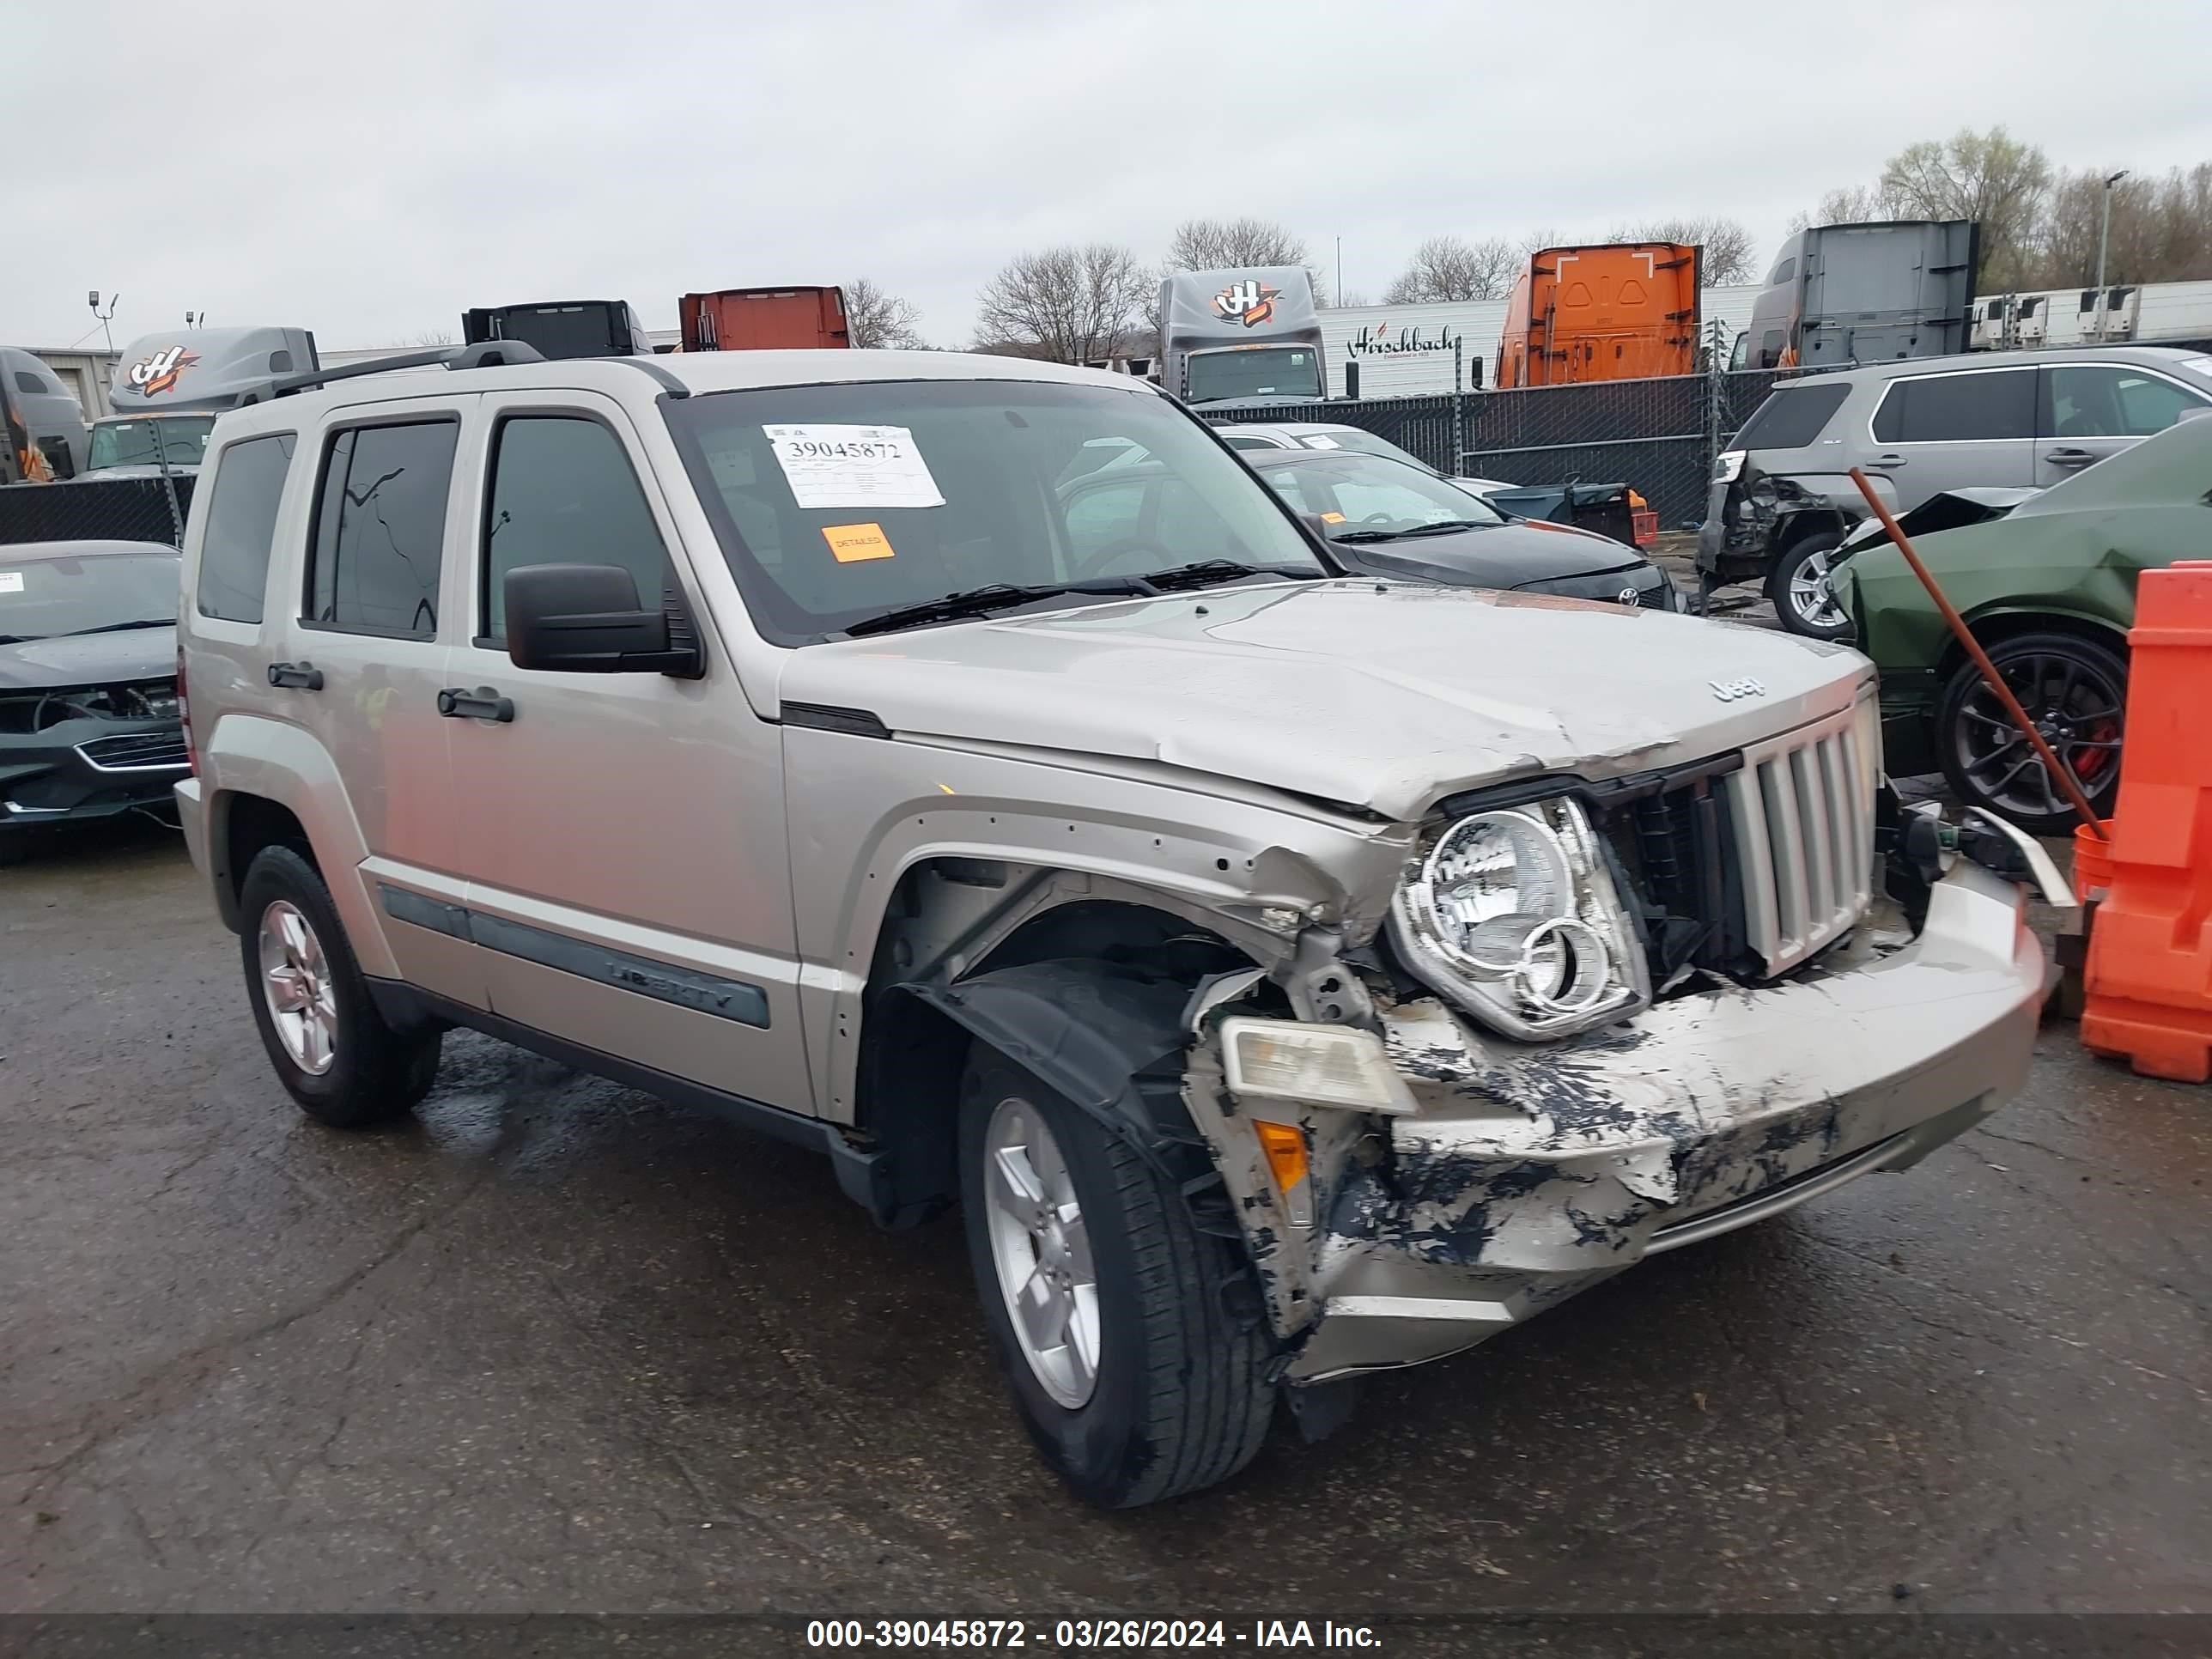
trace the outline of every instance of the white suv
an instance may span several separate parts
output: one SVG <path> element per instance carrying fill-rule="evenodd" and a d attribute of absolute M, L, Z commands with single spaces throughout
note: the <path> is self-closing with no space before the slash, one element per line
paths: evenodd
<path fill-rule="evenodd" d="M 823 349 L 544 362 L 502 343 L 444 354 L 455 372 L 321 380 L 220 417 L 185 540 L 181 667 L 196 774 L 176 790 L 193 854 L 240 945 L 248 1002 L 279 1079 L 309 1114 L 343 1127 L 407 1111 L 430 1087 L 446 1030 L 466 1025 L 827 1152 L 845 1191 L 893 1226 L 961 1202 L 984 1310 L 1017 1406 L 1047 1458 L 1091 1501 L 1133 1505 L 1220 1480 L 1254 1455 L 1279 1395 L 1466 1348 L 1656 1252 L 1763 1218 L 1869 1170 L 1903 1168 L 1998 1107 L 2028 1066 L 2044 968 L 2015 882 L 1951 849 L 1934 823 L 1880 823 L 1873 671 L 1851 653 L 1654 611 L 1341 574 L 1320 541 L 1197 419 L 1140 381 L 1005 358 Z M 1102 463 L 1158 476 L 1136 493 L 1086 488 Z M 2025 856 L 1995 830 L 1966 849 L 2004 869 Z"/>

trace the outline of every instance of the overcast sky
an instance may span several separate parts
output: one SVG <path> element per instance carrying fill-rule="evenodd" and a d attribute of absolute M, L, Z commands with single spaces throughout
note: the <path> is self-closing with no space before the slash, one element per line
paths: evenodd
<path fill-rule="evenodd" d="M 1741 218 L 1765 254 L 1825 188 L 1867 180 L 1905 143 L 2001 122 L 2057 165 L 2158 170 L 2212 157 L 2212 6 L 2197 0 L 2085 8 L 2071 0 L 1975 5 L 1860 0 L 1806 10 L 1729 3 L 1455 4 L 1191 0 L 1183 4 L 647 3 L 203 5 L 1 3 L 10 70 L 1 98 L 9 157 L 0 174 L 0 342 L 50 347 L 97 335 L 86 291 L 120 292 L 117 344 L 204 308 L 215 324 L 300 324 L 332 349 L 400 343 L 457 326 L 466 306 L 569 297 L 628 297 L 650 327 L 671 327 L 682 291 L 868 276 L 915 301 L 933 343 L 968 342 L 975 290 L 1010 254 L 1063 240 L 1111 239 L 1154 258 L 1181 218 L 1249 212 L 1287 224 L 1327 267 L 1341 235 L 1345 285 L 1375 297 L 1425 234 L 1598 236 L 1623 219 L 1715 211 Z"/>

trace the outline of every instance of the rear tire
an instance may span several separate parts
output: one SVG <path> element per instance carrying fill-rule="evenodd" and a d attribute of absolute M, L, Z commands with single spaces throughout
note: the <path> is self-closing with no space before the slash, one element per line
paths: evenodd
<path fill-rule="evenodd" d="M 959 1139 L 964 1223 L 984 1316 L 1020 1418 L 1046 1460 L 1079 1498 L 1105 1509 L 1135 1508 L 1225 1480 L 1255 1455 L 1268 1431 L 1276 1392 L 1265 1375 L 1273 1345 L 1263 1323 L 1243 1326 L 1224 1309 L 1219 1287 L 1244 1265 L 1226 1242 L 1197 1231 L 1181 1193 L 1128 1142 L 993 1051 L 978 1044 L 963 1079 Z M 1040 1344 L 1017 1331 L 1012 1304 L 1038 1274 L 1069 1285 L 1066 1349 L 1092 1348 L 1088 1366 L 1079 1351 L 1032 1359 Z M 1024 1204 L 1023 1179 L 1002 1174 L 1008 1151 L 1035 1176 L 1042 1202 Z M 1048 1327 L 1053 1285 L 1043 1284 L 1036 1305 L 1047 1310 L 1030 1329 Z M 1091 1287 L 1091 1314 L 1085 1325 L 1082 1295 L 1086 1278 Z"/>
<path fill-rule="evenodd" d="M 257 854 L 248 869 L 240 893 L 241 952 L 249 998 L 265 1049 L 280 1080 L 307 1114 L 330 1127 L 356 1129 L 403 1116 L 427 1094 L 435 1078 L 442 1037 L 439 1028 L 401 1031 L 386 1024 L 371 997 L 323 878 L 310 862 L 290 847 L 273 846 Z"/>
<path fill-rule="evenodd" d="M 1855 629 L 1849 614 L 1827 587 L 1830 556 L 1843 540 L 1840 531 L 1824 531 L 1806 535 L 1791 543 L 1778 557 L 1765 583 L 1765 596 L 1773 605 L 1784 628 L 1802 636 L 1832 641 L 1850 640 Z"/>

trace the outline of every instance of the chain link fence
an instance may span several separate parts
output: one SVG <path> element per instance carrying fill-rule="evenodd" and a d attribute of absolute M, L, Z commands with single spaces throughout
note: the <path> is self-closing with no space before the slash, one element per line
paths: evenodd
<path fill-rule="evenodd" d="M 158 477 L 75 479 L 48 483 L 23 483 L 0 489 L 0 545 L 72 540 L 125 540 L 179 546 L 195 482 L 194 474 L 177 474 L 172 480 Z"/>
<path fill-rule="evenodd" d="M 1715 456 L 1786 371 L 1753 370 L 1392 398 L 1362 399 L 1203 412 L 1212 420 L 1240 422 L 1329 421 L 1361 428 L 1398 445 L 1442 471 L 1527 485 L 1626 483 L 1645 496 L 1665 529 L 1692 528 L 1702 520 Z"/>

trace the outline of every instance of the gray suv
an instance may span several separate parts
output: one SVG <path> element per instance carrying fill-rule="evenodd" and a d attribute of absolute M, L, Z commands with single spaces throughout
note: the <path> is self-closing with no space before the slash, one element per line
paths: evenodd
<path fill-rule="evenodd" d="M 1223 1480 L 1255 1454 L 1285 1393 L 1315 1426 L 1341 1379 L 1467 1349 L 1643 1259 L 1775 1214 L 1869 1171 L 1905 1168 L 1999 1107 L 2028 1068 L 2045 972 L 2019 881 L 2057 879 L 2016 831 L 1899 816 L 1879 782 L 1873 670 L 1856 654 L 1778 634 L 1607 603 L 1353 577 L 1206 426 L 1142 381 L 1042 363 L 942 353 L 754 351 L 546 363 L 511 343 L 446 353 L 454 372 L 318 380 L 219 419 L 185 538 L 180 676 L 195 774 L 176 787 L 191 853 L 240 947 L 247 1003 L 278 1079 L 311 1116 L 344 1128 L 405 1113 L 430 1089 L 447 1030 L 466 1026 L 825 1152 L 842 1190 L 892 1227 L 961 1206 L 983 1314 L 1021 1417 L 1052 1466 L 1091 1502 L 1136 1505 Z M 1134 447 L 1161 484 L 1133 495 L 1085 486 Z"/>
<path fill-rule="evenodd" d="M 2188 412 L 2212 405 L 2212 358 L 2200 351 L 2145 347 L 2029 350 L 1896 362 L 1778 382 L 1717 461 L 1698 548 L 1701 596 L 1729 583 L 1760 581 L 1786 628 L 1829 640 L 1847 636 L 1850 623 L 1828 587 L 1834 550 L 1866 510 L 1848 469 L 1863 468 L 1893 511 L 1905 512 L 1940 493 L 1966 488 L 2045 488 L 2171 425 Z"/>

